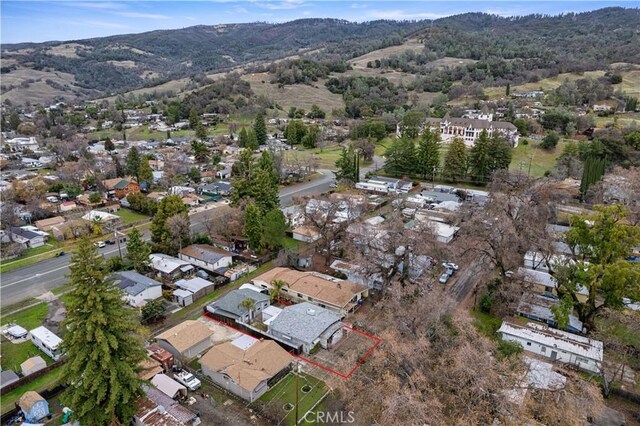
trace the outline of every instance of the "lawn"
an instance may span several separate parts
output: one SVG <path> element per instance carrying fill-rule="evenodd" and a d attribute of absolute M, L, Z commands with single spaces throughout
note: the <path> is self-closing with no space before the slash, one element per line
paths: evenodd
<path fill-rule="evenodd" d="M 45 259 L 52 257 L 63 244 L 55 239 L 50 237 L 49 240 L 45 245 L 39 247 L 27 249 L 23 255 L 17 258 L 5 261 L 0 264 L 0 272 L 5 272 L 32 264 Z"/>
<path fill-rule="evenodd" d="M 473 310 L 471 314 L 473 318 L 473 324 L 480 333 L 485 335 L 490 338 L 495 339 L 498 337 L 496 333 L 500 326 L 502 322 L 499 318 L 479 310 Z"/>
<path fill-rule="evenodd" d="M 14 344 L 3 338 L 2 343 L 0 346 L 0 351 L 1 355 L 0 362 L 3 370 L 10 369 L 17 372 L 21 371 L 20 368 L 20 364 L 29 358 L 40 355 L 45 361 L 49 365 L 53 363 L 52 359 L 50 358 L 39 349 L 30 341 L 18 344 Z"/>
<path fill-rule="evenodd" d="M 301 241 L 296 240 L 290 237 L 286 237 L 284 241 L 283 240 L 283 245 L 285 249 L 295 250 L 296 249 L 301 245 Z"/>
<path fill-rule="evenodd" d="M 530 175 L 536 177 L 540 177 L 544 176 L 545 172 L 550 171 L 554 168 L 557 158 L 560 156 L 567 141 L 561 140 L 555 149 L 551 150 L 545 150 L 539 147 L 540 142 L 531 140 L 526 138 L 521 138 L 520 143 L 512 152 L 512 160 L 510 166 L 510 170 L 514 171 L 519 170 L 526 173 L 530 171 Z M 528 145 L 523 143 L 524 140 L 528 140 Z"/>
<path fill-rule="evenodd" d="M 32 390 L 37 392 L 41 392 L 45 390 L 54 388 L 62 379 L 62 368 L 55 368 L 42 376 L 21 387 L 15 389 L 2 396 L 1 406 L 1 410 L 3 414 L 9 411 L 15 407 L 15 402 L 26 392 Z"/>
<path fill-rule="evenodd" d="M 126 208 L 122 208 L 113 214 L 120 217 L 123 224 L 127 224 L 149 219 L 149 217 L 145 215 L 138 213 Z"/>
<path fill-rule="evenodd" d="M 15 323 L 28 330 L 35 328 L 41 325 L 46 317 L 48 308 L 46 303 L 39 303 L 39 304 L 19 312 L 1 317 L 0 323 L 3 325 L 10 323 Z"/>
<path fill-rule="evenodd" d="M 300 420 L 327 392 L 327 386 L 321 381 L 307 374 L 300 373 L 299 382 L 299 410 L 298 410 Z M 287 404 L 295 405 L 295 379 L 294 374 L 289 374 L 275 386 L 262 396 L 259 401 L 265 404 L 272 404 L 279 408 L 284 416 L 286 412 L 283 407 Z M 291 409 L 284 420 L 281 424 L 288 425 L 293 425 L 295 422 L 295 410 Z M 312 389 L 305 393 L 302 389 L 309 385 Z"/>

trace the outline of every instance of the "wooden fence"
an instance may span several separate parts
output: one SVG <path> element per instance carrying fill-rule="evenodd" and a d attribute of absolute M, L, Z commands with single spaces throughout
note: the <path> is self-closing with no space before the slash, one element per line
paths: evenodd
<path fill-rule="evenodd" d="M 0 396 L 3 396 L 8 393 L 22 386 L 27 384 L 49 372 L 56 368 L 60 367 L 65 361 L 63 358 L 55 363 L 48 366 L 42 369 L 21 378 L 15 382 L 8 385 L 4 386 L 0 389 Z"/>

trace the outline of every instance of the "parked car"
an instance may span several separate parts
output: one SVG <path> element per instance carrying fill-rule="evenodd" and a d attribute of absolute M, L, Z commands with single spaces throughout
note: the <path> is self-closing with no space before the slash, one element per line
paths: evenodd
<path fill-rule="evenodd" d="M 201 387 L 201 381 L 192 374 L 187 371 L 183 370 L 178 370 L 180 371 L 174 372 L 174 379 L 188 388 L 189 390 L 194 391 Z"/>
<path fill-rule="evenodd" d="M 106 244 L 111 245 L 112 245 L 116 243 L 116 241 L 112 239 L 108 239 L 107 241 L 106 239 Z"/>
<path fill-rule="evenodd" d="M 65 252 L 63 251 L 56 253 L 55 257 L 61 257 L 65 255 Z"/>
<path fill-rule="evenodd" d="M 442 274 L 439 279 L 439 282 L 443 284 L 446 284 L 450 276 L 449 274 L 445 272 L 445 273 Z"/>
<path fill-rule="evenodd" d="M 459 266 L 456 264 L 451 262 L 445 261 L 442 264 L 443 267 L 449 269 L 451 269 L 455 271 L 459 270 Z"/>
<path fill-rule="evenodd" d="M 98 248 L 102 248 L 106 247 L 106 243 L 103 241 L 99 241 L 96 243 L 95 244 Z"/>

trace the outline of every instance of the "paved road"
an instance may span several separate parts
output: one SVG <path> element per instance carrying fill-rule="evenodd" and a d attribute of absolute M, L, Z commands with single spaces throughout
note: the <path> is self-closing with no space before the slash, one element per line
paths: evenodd
<path fill-rule="evenodd" d="M 36 297 L 63 285 L 67 280 L 66 276 L 69 272 L 68 266 L 70 255 L 62 257 L 48 259 L 26 267 L 16 269 L 0 275 L 0 307 L 6 307 L 29 298 Z M 280 203 L 284 207 L 292 204 L 292 197 L 319 193 L 327 191 L 335 178 L 334 174 L 328 170 L 319 170 L 322 176 L 312 181 L 284 188 L 280 192 Z M 194 233 L 204 232 L 203 218 L 208 214 L 212 214 L 210 209 L 191 215 L 191 228 Z M 116 245 L 110 246 L 98 250 L 107 258 L 118 255 L 118 249 Z M 144 233 L 146 240 L 150 238 L 148 231 Z M 127 249 L 122 247 L 124 253 Z"/>
<path fill-rule="evenodd" d="M 473 263 L 458 273 L 459 275 L 453 285 L 448 288 L 448 291 L 457 303 L 461 303 L 475 286 L 479 280 L 480 275 L 482 271 L 482 266 L 477 262 L 473 262 Z"/>

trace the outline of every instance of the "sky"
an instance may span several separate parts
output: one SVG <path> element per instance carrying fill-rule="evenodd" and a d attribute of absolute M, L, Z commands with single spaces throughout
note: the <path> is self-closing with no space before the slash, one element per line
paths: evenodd
<path fill-rule="evenodd" d="M 176 1 L 112 1 L 108 0 L 60 1 L 0 0 L 1 26 L 0 43 L 37 42 L 53 40 L 73 40 L 119 34 L 136 33 L 160 29 L 173 29 L 199 25 L 254 22 L 259 21 L 276 23 L 305 18 L 337 18 L 360 22 L 381 19 L 409 20 L 432 19 L 468 12 L 483 12 L 506 16 L 516 16 L 534 13 L 553 14 L 588 11 L 613 6 L 638 7 L 638 0 L 622 1 L 456 1 L 358 1 L 257 0 L 237 1 L 228 0 Z"/>

